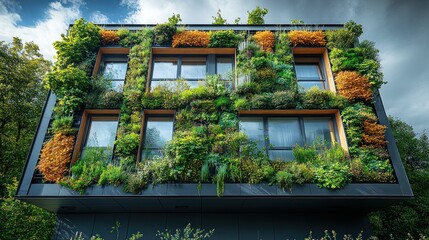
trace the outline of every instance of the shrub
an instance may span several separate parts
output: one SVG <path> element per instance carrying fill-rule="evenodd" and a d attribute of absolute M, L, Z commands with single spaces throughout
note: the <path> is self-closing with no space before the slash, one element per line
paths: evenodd
<path fill-rule="evenodd" d="M 52 129 L 54 134 L 71 135 L 75 134 L 76 131 L 77 130 L 72 127 L 73 123 L 73 117 L 71 116 L 62 116 L 55 118 L 52 123 Z"/>
<path fill-rule="evenodd" d="M 352 21 L 350 21 L 346 23 L 344 28 L 338 30 L 328 31 L 326 32 L 327 42 L 327 47 L 331 50 L 335 48 L 342 49 L 352 48 L 357 41 L 357 38 L 363 33 L 362 29 L 362 25 L 356 23 Z"/>
<path fill-rule="evenodd" d="M 58 182 L 65 177 L 68 171 L 70 160 L 71 162 L 71 155 L 73 150 L 75 137 L 66 135 L 61 133 L 57 133 L 56 135 L 45 144 L 41 152 L 40 158 L 37 167 L 44 177 L 46 181 L 54 182 Z"/>
<path fill-rule="evenodd" d="M 322 47 L 326 45 L 324 32 L 320 31 L 311 31 L 291 30 L 288 35 L 291 42 L 292 42 L 293 46 L 318 46 Z"/>
<path fill-rule="evenodd" d="M 363 127 L 362 142 L 363 146 L 368 146 L 376 148 L 381 148 L 385 147 L 386 143 L 385 136 L 384 138 L 384 134 L 386 127 L 386 126 L 374 122 L 368 121 L 364 121 L 363 123 Z"/>
<path fill-rule="evenodd" d="M 287 170 L 283 170 L 276 173 L 275 180 L 279 187 L 280 187 L 284 190 L 286 188 L 288 188 L 291 192 L 292 188 L 293 178 L 293 174 Z"/>
<path fill-rule="evenodd" d="M 273 52 L 273 48 L 275 43 L 275 37 L 273 32 L 269 31 L 259 31 L 254 34 L 253 38 L 257 44 L 261 47 L 263 51 L 268 52 Z"/>
<path fill-rule="evenodd" d="M 348 165 L 343 163 L 337 162 L 324 162 L 316 167 L 314 171 L 315 175 L 315 181 L 320 188 L 324 187 L 330 189 L 338 189 L 343 187 L 351 181 L 349 167 Z"/>
<path fill-rule="evenodd" d="M 109 164 L 106 169 L 102 172 L 98 181 L 98 184 L 101 185 L 109 184 L 112 185 L 117 186 L 125 180 L 125 174 L 123 171 L 121 166 L 117 166 Z"/>
<path fill-rule="evenodd" d="M 253 96 L 250 100 L 250 105 L 252 109 L 273 109 L 273 93 L 265 93 L 261 94 L 258 94 Z"/>
<path fill-rule="evenodd" d="M 295 162 L 291 162 L 288 167 L 290 172 L 293 174 L 293 182 L 299 184 L 301 184 L 313 182 L 314 175 L 314 171 L 311 165 L 312 164 L 299 164 Z"/>
<path fill-rule="evenodd" d="M 303 108 L 308 109 L 327 109 L 331 108 L 330 103 L 335 94 L 328 90 L 323 90 L 316 87 L 313 87 L 305 92 L 302 96 L 302 104 Z"/>
<path fill-rule="evenodd" d="M 262 9 L 258 6 L 253 10 L 251 12 L 247 11 L 248 15 L 247 24 L 253 24 L 258 25 L 263 24 L 265 23 L 264 18 L 264 16 L 268 13 L 268 9 L 264 8 Z"/>
<path fill-rule="evenodd" d="M 117 33 L 116 31 L 106 30 L 101 30 L 101 41 L 104 46 L 110 45 L 114 45 L 119 43 L 120 38 Z"/>
<path fill-rule="evenodd" d="M 210 40 L 210 33 L 201 31 L 194 30 L 192 31 L 186 31 L 179 33 L 178 33 L 173 36 L 172 47 L 208 47 Z"/>
<path fill-rule="evenodd" d="M 272 102 L 274 108 L 279 109 L 291 109 L 296 107 L 297 99 L 297 94 L 293 91 L 281 91 L 277 92 L 274 92 Z"/>
<path fill-rule="evenodd" d="M 287 33 L 277 33 L 276 35 L 275 48 L 275 55 L 279 60 L 281 62 L 289 65 L 293 65 L 293 57 L 290 46 L 291 44 L 289 37 Z"/>
<path fill-rule="evenodd" d="M 277 77 L 277 73 L 273 69 L 268 67 L 263 67 L 265 68 L 260 69 L 252 76 L 251 81 L 255 83 L 256 83 L 256 88 L 257 92 L 271 92 L 274 90 L 276 83 Z"/>
<path fill-rule="evenodd" d="M 210 37 L 210 42 L 208 46 L 209 47 L 213 48 L 220 47 L 230 48 L 234 48 L 238 46 L 239 39 L 240 37 L 239 36 L 235 34 L 233 30 L 223 30 L 221 31 L 217 31 L 211 32 Z"/>
<path fill-rule="evenodd" d="M 317 160 L 318 153 L 317 149 L 313 146 L 308 147 L 304 147 L 299 145 L 296 145 L 293 149 L 292 151 L 296 161 L 299 163 L 309 163 L 313 162 Z"/>
<path fill-rule="evenodd" d="M 337 84 L 337 88 L 340 94 L 350 101 L 357 101 L 361 100 L 368 101 L 372 99 L 372 93 L 370 84 L 367 77 L 359 75 L 359 74 L 353 71 L 340 71 L 336 76 L 335 80 Z"/>
<path fill-rule="evenodd" d="M 122 135 L 115 142 L 115 152 L 118 156 L 122 156 L 124 157 L 130 155 L 135 155 L 138 148 L 140 142 L 140 138 L 139 134 L 132 132 L 131 133 Z"/>
<path fill-rule="evenodd" d="M 243 110 L 250 109 L 250 105 L 251 106 L 249 102 L 246 98 L 240 98 L 236 100 L 235 100 L 234 104 L 234 108 L 237 110 Z"/>
<path fill-rule="evenodd" d="M 165 45 L 172 41 L 173 35 L 175 35 L 177 30 L 176 26 L 168 23 L 164 23 L 166 24 L 157 24 L 154 29 L 154 43 L 158 45 Z"/>

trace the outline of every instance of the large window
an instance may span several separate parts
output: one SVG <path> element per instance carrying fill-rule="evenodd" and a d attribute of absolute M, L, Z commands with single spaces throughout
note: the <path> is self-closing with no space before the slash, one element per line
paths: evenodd
<path fill-rule="evenodd" d="M 90 115 L 86 123 L 86 127 L 84 141 L 82 146 L 81 155 L 84 155 L 87 150 L 92 149 L 103 149 L 105 153 L 111 157 L 113 155 L 113 151 L 114 143 L 118 126 L 118 116 L 112 115 Z"/>
<path fill-rule="evenodd" d="M 297 145 L 311 145 L 317 141 L 329 145 L 337 139 L 332 117 L 303 117 L 299 116 L 295 117 L 289 117 L 265 116 L 263 117 L 240 117 L 240 131 L 241 131 L 247 134 L 249 139 L 257 143 L 257 146 L 262 150 L 266 150 L 271 160 L 279 160 L 289 161 L 294 159 L 292 149 Z"/>
<path fill-rule="evenodd" d="M 194 56 L 190 55 L 170 56 L 161 55 L 154 57 L 152 68 L 152 76 L 150 85 L 150 89 L 154 89 L 155 87 L 160 85 L 175 86 L 177 79 L 182 79 L 188 83 L 192 89 L 203 83 L 207 75 L 220 74 L 223 80 L 228 80 L 228 73 L 231 73 L 233 69 L 233 56 L 217 56 L 213 54 L 208 55 L 202 55 Z M 227 81 L 228 86 L 232 84 Z"/>
<path fill-rule="evenodd" d="M 145 118 L 145 124 L 143 142 L 142 159 L 150 159 L 156 156 L 163 156 L 163 148 L 168 141 L 172 140 L 173 132 L 173 116 L 167 115 L 161 115 L 159 116 L 150 116 Z"/>
<path fill-rule="evenodd" d="M 118 91 L 122 93 L 125 80 L 128 63 L 127 62 L 127 56 L 125 55 L 103 55 L 102 63 L 100 65 L 99 74 L 100 74 L 104 77 L 105 77 L 110 81 L 111 85 L 111 89 Z"/>
<path fill-rule="evenodd" d="M 303 90 L 309 89 L 315 86 L 321 89 L 327 88 L 326 83 L 326 78 L 325 69 L 323 63 L 322 58 L 318 56 L 312 56 L 298 55 L 294 57 L 295 59 L 295 67 L 298 84 Z"/>

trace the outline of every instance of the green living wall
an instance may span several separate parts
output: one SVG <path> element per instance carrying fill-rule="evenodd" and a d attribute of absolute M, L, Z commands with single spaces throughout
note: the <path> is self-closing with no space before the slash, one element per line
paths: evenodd
<path fill-rule="evenodd" d="M 372 97 L 383 82 L 377 51 L 372 42 L 356 40 L 362 32 L 362 26 L 350 21 L 341 29 L 327 32 L 298 30 L 287 32 L 260 31 L 253 35 L 245 32 L 221 31 L 206 32 L 177 29 L 178 18 L 170 18 L 169 22 L 158 25 L 153 29 L 107 31 L 82 19 L 78 20 L 63 39 L 55 43 L 57 58 L 54 69 L 45 79 L 46 85 L 59 97 L 53 118 L 52 129 L 44 147 L 70 149 L 67 153 L 57 156 L 41 155 L 38 167 L 48 181 L 56 182 L 81 192 L 91 184 L 105 184 L 122 185 L 125 191 L 137 193 L 150 184 L 176 182 L 217 183 L 218 195 L 222 195 L 225 182 L 236 183 L 263 183 L 276 184 L 285 190 L 292 189 L 292 184 L 315 183 L 320 187 L 338 189 L 351 182 L 394 182 L 395 178 L 385 145 L 384 134 L 385 127 L 379 124 L 373 109 Z M 339 109 L 346 129 L 349 153 L 337 144 L 327 145 L 322 142 L 308 146 L 296 146 L 293 150 L 295 161 L 272 160 L 239 130 L 238 111 L 252 109 Z M 170 44 L 175 47 L 227 47 L 238 48 L 236 74 L 239 85 L 232 89 L 219 75 L 207 76 L 205 84 L 192 89 L 184 81 L 178 80 L 174 86 L 159 86 L 147 92 L 146 87 L 151 46 Z M 72 127 L 83 108 L 121 109 L 120 119 L 113 160 L 102 151 L 96 150 L 87 151 L 69 170 L 71 153 L 75 139 L 76 130 Z M 335 76 L 338 93 L 314 88 L 304 91 L 298 87 L 293 62 L 292 47 L 315 46 L 328 48 L 333 72 Z M 143 109 L 162 109 L 175 110 L 174 138 L 164 146 L 164 155 L 151 159 L 144 159 L 137 163 Z M 130 48 L 128 69 L 123 94 L 109 89 L 107 78 L 90 76 L 100 46 L 118 46 Z M 231 73 L 228 80 L 236 82 L 235 74 Z M 52 171 L 53 162 L 57 167 Z"/>

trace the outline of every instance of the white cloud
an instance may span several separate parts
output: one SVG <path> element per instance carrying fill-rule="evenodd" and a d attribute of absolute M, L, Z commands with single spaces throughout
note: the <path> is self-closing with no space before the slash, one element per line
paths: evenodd
<path fill-rule="evenodd" d="M 13 37 L 19 37 L 25 42 L 34 41 L 40 48 L 40 50 L 46 59 L 52 60 L 55 53 L 55 51 L 52 45 L 53 42 L 60 39 L 62 33 L 66 33 L 69 25 L 71 23 L 81 15 L 79 8 L 83 3 L 79 0 L 75 0 L 71 1 L 59 1 L 50 3 L 47 8 L 44 19 L 39 21 L 33 27 L 20 26 L 21 17 L 10 8 L 8 3 L 3 1 L 0 2 L 0 40 L 10 42 Z M 71 6 L 65 6 L 68 2 Z"/>
<path fill-rule="evenodd" d="M 90 16 L 89 21 L 90 21 L 97 24 L 106 24 L 110 22 L 109 18 L 105 15 L 100 12 L 101 11 L 94 11 Z"/>

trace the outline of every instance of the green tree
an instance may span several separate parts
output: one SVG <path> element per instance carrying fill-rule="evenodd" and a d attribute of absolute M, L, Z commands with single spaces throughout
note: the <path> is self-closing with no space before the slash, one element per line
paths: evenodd
<path fill-rule="evenodd" d="M 44 59 L 40 53 L 37 45 L 31 42 L 25 44 L 18 38 L 14 38 L 10 45 L 0 40 L 0 157 L 0 239 L 49 239 L 52 232 L 55 219 L 53 215 L 41 209 L 13 198 L 17 185 L 17 180 L 22 172 L 31 143 L 47 93 L 43 86 L 41 79 L 50 67 L 50 62 Z"/>
<path fill-rule="evenodd" d="M 218 9 L 217 14 L 216 16 L 212 16 L 213 20 L 212 24 L 214 24 L 223 25 L 227 23 L 227 19 L 224 19 L 221 14 L 221 10 L 219 9 Z"/>
<path fill-rule="evenodd" d="M 265 23 L 264 18 L 265 15 L 268 14 L 268 9 L 264 8 L 262 9 L 258 6 L 253 10 L 251 12 L 247 11 L 248 15 L 248 17 L 247 24 L 251 24 L 260 25 Z"/>
<path fill-rule="evenodd" d="M 415 196 L 414 200 L 405 201 L 400 204 L 372 213 L 370 217 L 374 234 L 381 239 L 390 239 L 388 235 L 392 234 L 397 239 L 410 239 L 407 235 L 409 232 L 414 238 L 418 239 L 419 234 L 429 235 L 429 222 L 426 220 L 429 219 L 429 189 L 427 185 L 429 181 L 429 141 L 426 132 L 419 136 L 415 133 L 412 127 L 399 119 L 390 118 L 391 125 L 398 147 L 399 151 L 413 191 Z"/>

